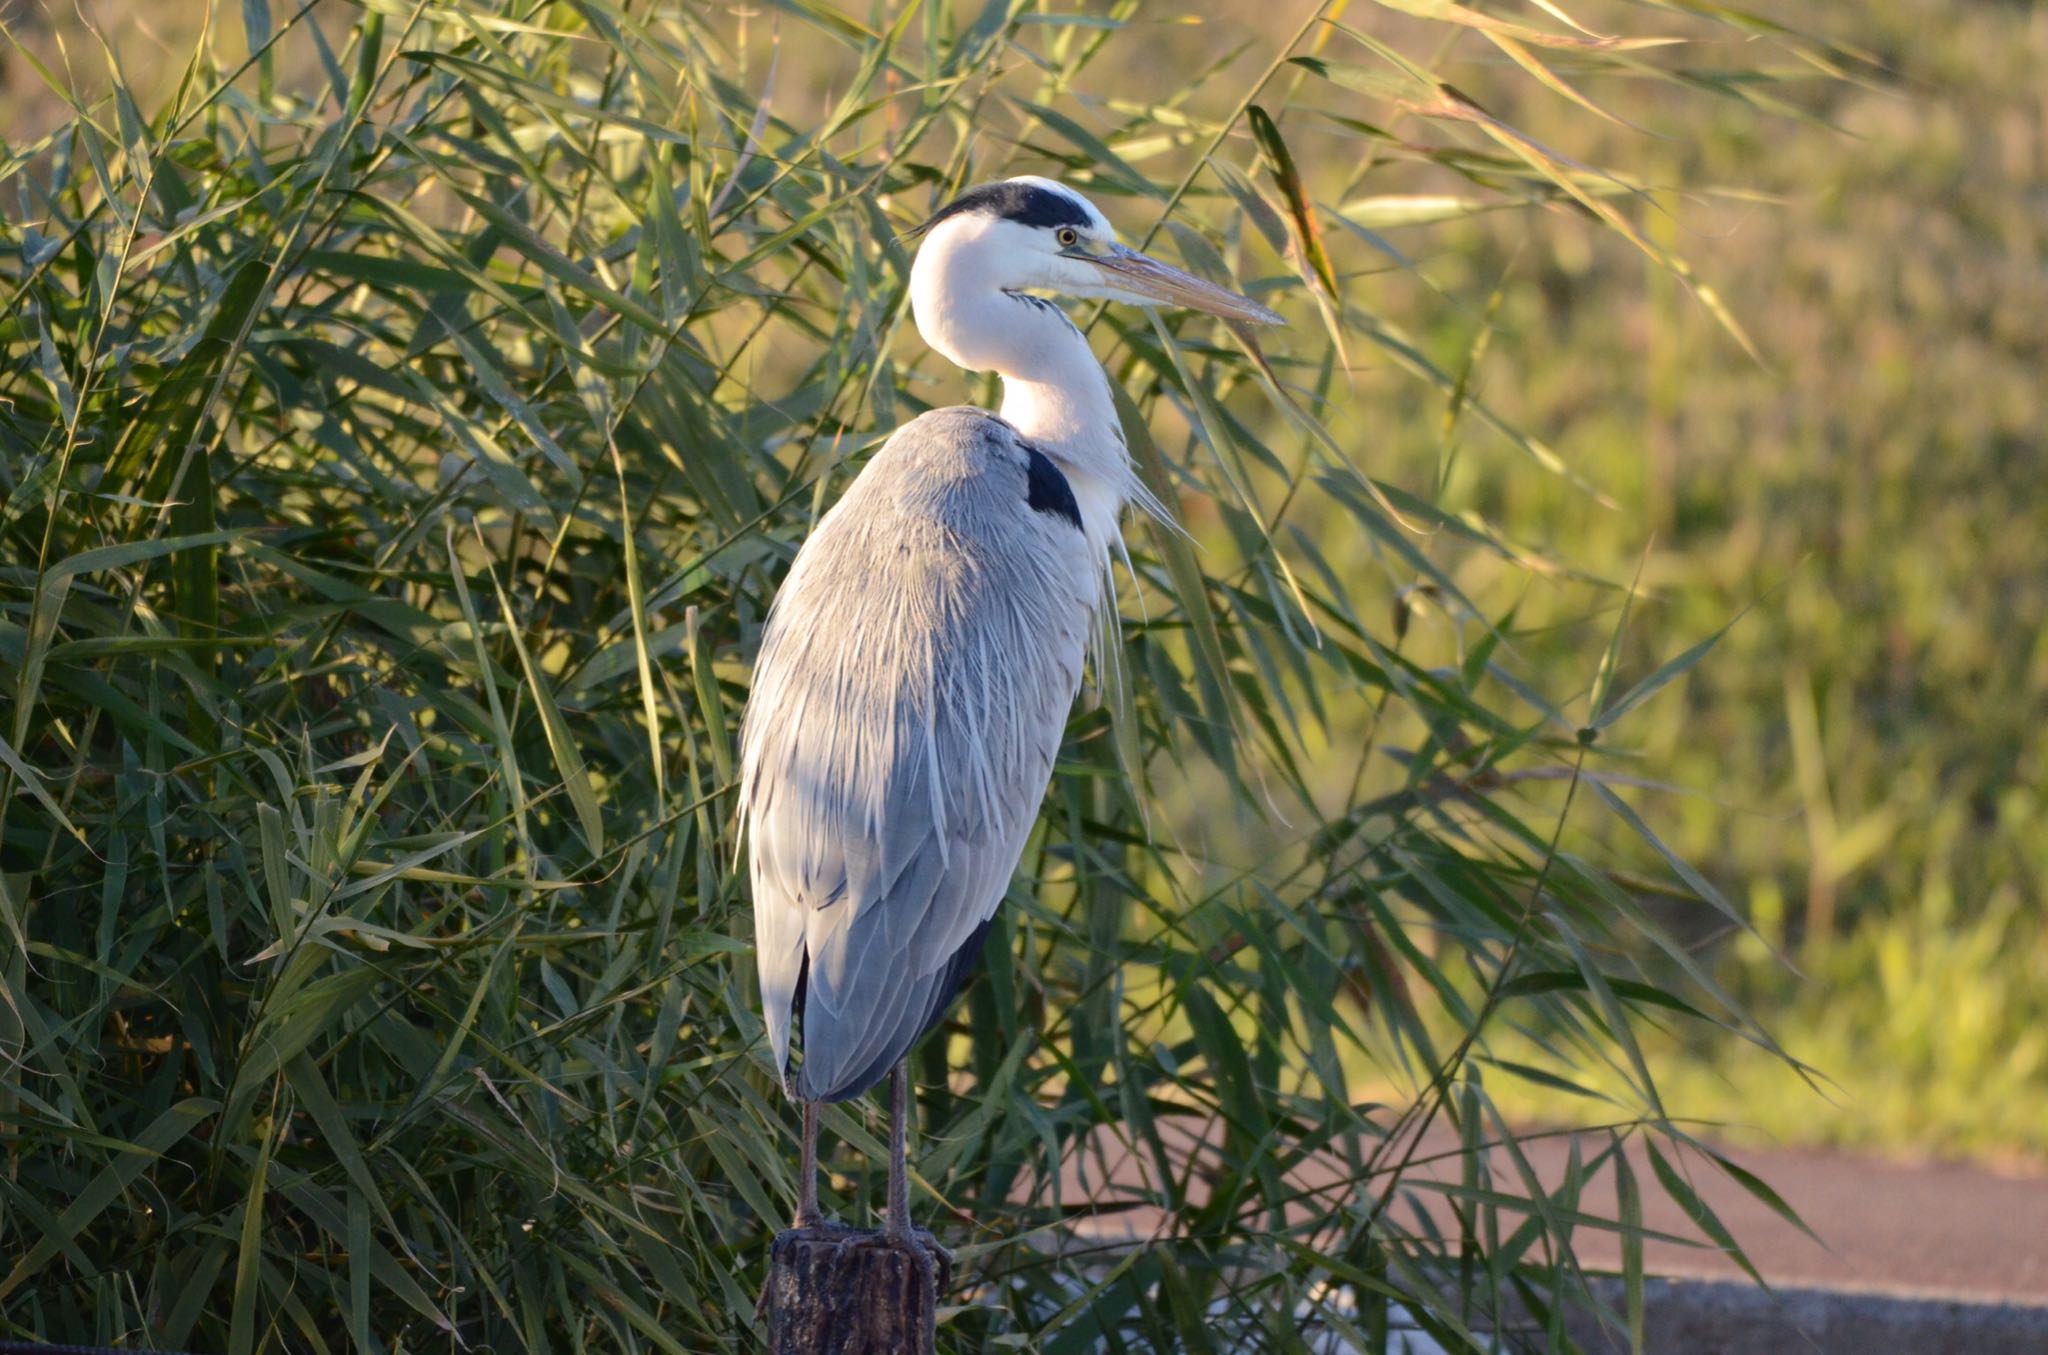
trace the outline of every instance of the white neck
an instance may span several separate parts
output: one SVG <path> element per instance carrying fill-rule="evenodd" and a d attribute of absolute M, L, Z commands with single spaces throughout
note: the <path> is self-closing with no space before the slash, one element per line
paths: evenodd
<path fill-rule="evenodd" d="M 938 250 L 922 248 L 912 269 L 912 304 L 919 331 L 934 349 L 965 370 L 998 372 L 1003 382 L 1002 417 L 1061 467 L 1074 493 L 1090 547 L 1104 562 L 1117 538 L 1118 518 L 1125 502 L 1146 497 L 1132 469 L 1106 375 L 1086 341 L 1058 307 L 1048 301 L 999 289 L 976 264 L 972 251 Z"/>
<path fill-rule="evenodd" d="M 1026 370 L 998 370 L 1002 378 L 1001 416 L 1061 467 L 1073 489 L 1091 547 L 1104 554 L 1110 547 L 1123 506 L 1138 490 L 1106 374 L 1083 337 L 1053 303 L 1011 296 L 1007 303 L 1025 312 L 1017 329 L 1042 330 L 1033 346 L 1040 361 Z"/>

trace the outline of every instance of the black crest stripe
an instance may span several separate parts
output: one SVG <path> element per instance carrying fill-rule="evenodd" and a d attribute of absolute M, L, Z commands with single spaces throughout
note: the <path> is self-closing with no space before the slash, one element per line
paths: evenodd
<path fill-rule="evenodd" d="M 1027 505 L 1035 511 L 1063 518 L 1078 530 L 1082 525 L 1078 503 L 1064 474 L 1046 455 L 1028 444 L 1021 444 L 1027 456 Z"/>
<path fill-rule="evenodd" d="M 920 235 L 953 216 L 977 212 L 1035 227 L 1071 226 L 1081 230 L 1091 227 L 1093 222 L 1083 205 L 1067 194 L 1032 184 L 1001 181 L 970 189 L 938 211 L 916 231 Z"/>

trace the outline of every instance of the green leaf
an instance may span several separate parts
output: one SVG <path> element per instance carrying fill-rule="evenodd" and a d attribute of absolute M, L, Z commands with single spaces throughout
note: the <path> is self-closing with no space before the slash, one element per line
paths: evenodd
<path fill-rule="evenodd" d="M 1132 167 L 1106 143 L 1057 109 L 1025 100 L 1017 100 L 1019 106 L 1051 128 L 1071 144 L 1083 152 L 1099 171 L 1105 171 L 1123 191 L 1142 197 L 1157 197 L 1159 191 L 1149 178 Z"/>
<path fill-rule="evenodd" d="M 231 1322 L 228 1346 L 229 1355 L 252 1355 L 256 1341 L 256 1312 L 265 1234 L 265 1200 L 274 1146 L 287 1129 L 287 1122 L 281 1121 L 265 1132 L 239 1206 L 240 1216 L 239 1241 L 234 1279 Z"/>
<path fill-rule="evenodd" d="M 602 814 L 578 745 L 561 714 L 552 691 L 534 663 L 518 625 L 509 623 L 504 631 L 512 643 L 542 722 L 549 748 L 580 825 L 584 840 L 593 859 L 603 855 L 605 838 Z M 511 601 L 493 572 L 491 576 L 503 614 L 510 620 L 515 614 Z"/>
<path fill-rule="evenodd" d="M 1739 615 L 1720 629 L 1664 663 L 1599 712 L 1593 722 L 1593 728 L 1604 729 L 1653 696 L 1665 686 L 1695 667 L 1741 617 Z"/>
<path fill-rule="evenodd" d="M 131 1142 L 116 1143 L 118 1154 L 107 1168 L 90 1177 L 48 1231 L 35 1241 L 0 1281 L 0 1300 L 6 1297 L 39 1272 L 65 1246 L 69 1245 L 143 1173 L 158 1159 L 221 1109 L 218 1102 L 202 1097 L 189 1097 L 175 1103 L 147 1124 Z"/>
<path fill-rule="evenodd" d="M 0 762 L 19 779 L 20 783 L 51 817 L 54 822 L 82 843 L 86 841 L 84 834 L 67 817 L 59 804 L 44 785 L 42 776 L 24 761 L 12 746 L 4 739 L 0 739 Z"/>
<path fill-rule="evenodd" d="M 1592 790 L 1635 834 L 1654 849 L 1698 898 L 1709 903 L 1744 931 L 1753 931 L 1748 920 L 1697 869 L 1667 846 L 1627 802 L 1606 786 L 1595 780 L 1589 782 Z"/>
<path fill-rule="evenodd" d="M 106 571 L 123 568 L 182 551 L 195 550 L 235 542 L 245 534 L 235 530 L 218 530 L 197 535 L 128 542 L 89 550 L 62 559 L 45 571 L 43 578 L 44 585 Z"/>
<path fill-rule="evenodd" d="M 1746 1191 L 1816 1243 L 1825 1246 L 1825 1242 L 1783 1198 L 1780 1194 L 1760 1178 L 1719 1152 L 1703 1147 L 1702 1151 Z"/>
<path fill-rule="evenodd" d="M 1717 1215 L 1659 1150 L 1653 1141 L 1645 1139 L 1644 1143 L 1653 1171 L 1667 1194 L 1696 1226 L 1719 1247 L 1721 1251 L 1741 1267 L 1759 1287 L 1769 1290 L 1771 1286 L 1754 1266 Z"/>
<path fill-rule="evenodd" d="M 1322 234 L 1306 189 L 1292 156 L 1272 118 L 1260 106 L 1251 105 L 1246 112 L 1255 140 L 1267 158 L 1295 229 L 1295 240 L 1308 270 L 1327 296 L 1334 298 L 1339 291 L 1337 278 L 1322 239 Z"/>
<path fill-rule="evenodd" d="M 246 43 L 249 51 L 254 54 L 267 47 L 272 39 L 271 15 L 267 0 L 242 0 L 242 16 Z"/>
<path fill-rule="evenodd" d="M 1645 1271 L 1643 1237 L 1644 1233 L 1643 1210 L 1640 1189 L 1626 1151 L 1626 1139 L 1616 1134 L 1611 1155 L 1616 1186 L 1625 1296 L 1625 1314 L 1632 1355 L 1642 1355 L 1644 1348 L 1644 1285 Z"/>

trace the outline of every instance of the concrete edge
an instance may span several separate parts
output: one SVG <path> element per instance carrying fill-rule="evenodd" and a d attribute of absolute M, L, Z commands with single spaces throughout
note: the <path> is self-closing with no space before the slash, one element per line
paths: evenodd
<path fill-rule="evenodd" d="M 1652 1355 L 1874 1355 L 1884 1352 L 1913 1352 L 1918 1355 L 2041 1355 L 2048 1351 L 2048 1302 L 1972 1295 L 1916 1293 L 1865 1289 L 1781 1288 L 1766 1291 L 1746 1281 L 1651 1278 L 1644 1283 L 1644 1349 Z M 1582 1310 L 1567 1320 L 1573 1340 L 1596 1355 L 1628 1352 L 1630 1342 Z M 1593 1292 L 1612 1311 L 1622 1311 L 1627 1296 L 1619 1277 L 1592 1280 Z"/>

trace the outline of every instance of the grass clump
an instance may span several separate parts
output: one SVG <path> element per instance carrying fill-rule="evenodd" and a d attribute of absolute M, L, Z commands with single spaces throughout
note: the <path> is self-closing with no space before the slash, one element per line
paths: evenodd
<path fill-rule="evenodd" d="M 731 829 L 732 739 L 762 614 L 794 546 L 875 437 L 958 388 L 904 333 L 902 228 L 963 181 L 1050 168 L 1165 235 L 1192 268 L 1241 276 L 1296 317 L 1286 349 L 1261 356 L 1196 316 L 1094 318 L 1144 472 L 1199 536 L 1137 532 L 1115 666 L 1078 712 L 1011 906 L 954 1027 L 922 1053 L 923 1170 L 973 1281 L 944 1338 L 956 1349 L 1294 1349 L 1324 1331 L 1370 1346 L 1410 1319 L 1453 1348 L 1564 1345 L 1560 1304 L 1586 1298 L 1574 1230 L 1642 1231 L 1632 1199 L 1582 1200 L 1584 1180 L 1631 1135 L 1687 1146 L 1635 1035 L 1643 1022 L 1698 1022 L 1776 1048 L 1642 900 L 1734 913 L 1635 812 L 1606 749 L 1705 649 L 1633 664 L 1620 647 L 1636 588 L 1581 576 L 1429 483 L 1370 479 L 1343 370 L 1367 352 L 1461 444 L 1572 495 L 1599 492 L 1475 385 L 1490 326 L 1452 363 L 1364 304 L 1361 274 L 1410 264 L 1381 230 L 1484 213 L 1557 211 L 1684 278 L 1627 170 L 1582 165 L 1488 112 L 1484 88 L 1429 69 L 1472 44 L 1589 116 L 1586 78 L 1658 76 L 1753 99 L 1769 72 L 1678 70 L 1665 46 L 1406 6 L 1217 54 L 1121 5 L 1099 21 L 1021 5 L 860 18 L 808 6 L 778 23 L 585 2 L 279 13 L 250 0 L 235 60 L 212 29 L 158 105 L 137 100 L 120 64 L 47 135 L 7 149 L 0 330 L 0 687 L 12 693 L 0 760 L 0 1154 L 0 1325 L 46 1337 L 215 1348 L 718 1349 L 749 1343 L 766 1239 L 793 1199 L 791 1128 L 754 1017 Z M 1618 1080 L 1563 1183 L 1492 1165 L 1520 1161 L 1493 1085 L 1573 1086 L 1590 1066 Z M 1604 633 L 1540 673 L 1524 668 L 1516 599 L 1536 581 L 1600 600 Z M 1200 79 L 1081 98 L 1139 42 L 1210 62 Z M 1620 878 L 1600 862 L 1585 816 L 1638 842 L 1657 878 Z M 849 1154 L 827 1205 L 858 1221 L 880 1187 Z M 1448 1125 L 1466 1151 L 1455 1178 L 1414 1170 L 1424 1136 Z M 1061 1166 L 1115 1146 L 1136 1165 L 1113 1185 Z M 827 1125 L 872 1160 L 880 1146 L 854 1106 Z M 1114 1235 L 1134 1205 L 1158 1226 L 1145 1246 Z M 1704 312 L 1740 344 L 1735 317 L 1695 284 Z M 1348 160 L 1303 153 L 1339 134 Z M 1660 1155 L 1659 1188 L 1692 1198 Z"/>

